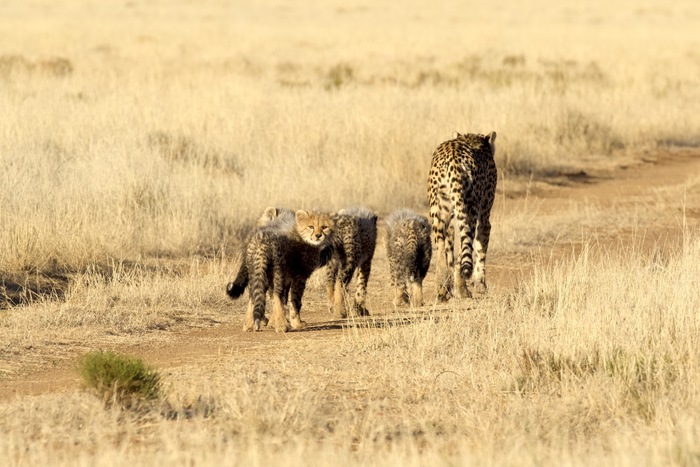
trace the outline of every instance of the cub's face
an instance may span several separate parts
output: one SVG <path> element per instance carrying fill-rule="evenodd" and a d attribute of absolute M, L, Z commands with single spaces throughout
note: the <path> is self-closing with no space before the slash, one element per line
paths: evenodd
<path fill-rule="evenodd" d="M 320 213 L 314 212 L 310 213 L 303 210 L 296 211 L 296 228 L 298 233 L 305 242 L 315 246 L 321 245 L 327 243 L 333 232 L 334 223 L 330 214 Z"/>

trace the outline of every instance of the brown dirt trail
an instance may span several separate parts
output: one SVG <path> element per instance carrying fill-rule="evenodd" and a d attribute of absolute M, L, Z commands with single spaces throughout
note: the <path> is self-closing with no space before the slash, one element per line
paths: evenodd
<path fill-rule="evenodd" d="M 242 313 L 245 307 L 244 298 L 231 303 L 233 312 L 240 314 L 241 319 L 207 328 L 190 328 L 184 325 L 173 331 L 161 331 L 158 338 L 146 338 L 139 344 L 114 347 L 116 351 L 139 356 L 159 370 L 213 361 L 225 354 L 254 360 L 277 348 L 282 341 L 296 342 L 296 351 L 313 353 L 314 348 L 339 338 L 346 329 L 355 325 L 380 327 L 389 324 L 409 323 L 421 317 L 420 310 L 396 312 L 391 305 L 387 266 L 383 246 L 378 245 L 370 281 L 368 302 L 373 315 L 368 318 L 353 320 L 335 319 L 328 314 L 322 287 L 312 287 L 307 291 L 302 314 L 308 325 L 304 332 L 278 333 L 268 330 L 258 333 L 245 333 L 241 331 Z M 700 176 L 700 152 L 688 150 L 661 152 L 652 160 L 596 178 L 581 174 L 569 177 L 564 186 L 542 189 L 527 194 L 529 201 L 538 204 L 538 215 L 555 215 L 570 209 L 573 202 L 592 202 L 605 215 L 605 210 L 636 209 L 656 202 L 659 191 L 668 190 Z M 74 358 L 63 361 L 52 368 L 0 380 L 0 401 L 31 395 L 75 390 L 81 385 L 76 371 L 77 351 Z M 500 251 L 492 244 L 488 268 L 491 293 L 508 293 L 519 280 L 530 274 L 535 264 L 532 256 Z M 700 223 L 700 184 L 696 183 L 684 202 L 682 217 L 692 229 Z M 647 242 L 650 247 L 661 239 L 678 238 L 682 233 L 681 223 L 669 226 L 645 225 Z M 503 216 L 511 215 L 523 197 L 510 198 L 499 195 L 495 208 Z M 628 233 L 612 226 L 606 230 L 601 241 L 616 245 Z M 551 250 L 549 257 L 571 252 L 571 240 L 561 240 L 548 245 Z M 432 268 L 425 285 L 427 300 L 435 297 Z M 430 302 L 426 308 L 440 312 L 440 305 Z M 103 348 L 111 348 L 106 340 Z"/>

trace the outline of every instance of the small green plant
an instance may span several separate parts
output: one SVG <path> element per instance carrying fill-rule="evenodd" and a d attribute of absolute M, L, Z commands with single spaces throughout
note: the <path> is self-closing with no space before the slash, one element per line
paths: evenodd
<path fill-rule="evenodd" d="M 110 404 L 115 401 L 126 407 L 138 406 L 142 402 L 155 400 L 161 398 L 161 390 L 160 375 L 155 371 L 146 367 L 141 359 L 119 355 L 110 351 L 97 351 L 89 353 L 83 357 L 80 367 L 80 372 L 87 387 L 93 390 L 105 403 Z"/>

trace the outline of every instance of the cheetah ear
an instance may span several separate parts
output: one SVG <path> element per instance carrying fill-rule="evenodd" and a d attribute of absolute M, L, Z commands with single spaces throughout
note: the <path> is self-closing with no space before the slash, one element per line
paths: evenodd
<path fill-rule="evenodd" d="M 309 213 L 307 211 L 303 210 L 300 210 L 296 211 L 296 220 L 300 222 L 309 217 Z"/>
<path fill-rule="evenodd" d="M 487 139 L 491 148 L 493 154 L 494 152 L 495 154 L 495 144 L 496 136 L 497 136 L 495 131 L 492 131 L 487 137 Z"/>
<path fill-rule="evenodd" d="M 348 211 L 344 208 L 342 209 L 341 209 L 332 215 L 333 216 L 345 215 L 347 212 Z"/>
<path fill-rule="evenodd" d="M 269 220 L 273 220 L 274 219 L 278 216 L 277 209 L 278 208 L 272 207 L 268 207 L 264 210 L 263 217 Z"/>

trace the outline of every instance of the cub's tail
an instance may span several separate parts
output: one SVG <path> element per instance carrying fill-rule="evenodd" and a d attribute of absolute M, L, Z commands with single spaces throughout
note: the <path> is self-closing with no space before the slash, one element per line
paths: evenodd
<path fill-rule="evenodd" d="M 245 259 L 242 263 L 235 280 L 227 284 L 226 291 L 230 298 L 235 299 L 241 296 L 244 292 L 248 284 L 249 276 Z"/>
<path fill-rule="evenodd" d="M 270 253 L 268 247 L 269 239 L 265 237 L 265 232 L 260 232 L 251 242 L 252 247 L 249 247 L 250 256 L 252 259 L 250 266 L 251 270 L 247 272 L 250 274 L 249 291 L 250 300 L 253 306 L 254 331 L 259 331 L 261 324 L 267 324 L 267 319 L 265 316 L 265 301 L 266 293 L 270 285 L 268 281 L 268 257 Z"/>
<path fill-rule="evenodd" d="M 412 220 L 408 220 L 404 225 L 405 236 L 403 240 L 403 244 L 400 250 L 400 261 L 409 276 L 408 279 L 412 282 L 417 281 L 420 274 L 418 269 L 421 262 L 421 251 L 420 244 L 416 235 L 415 224 Z"/>

